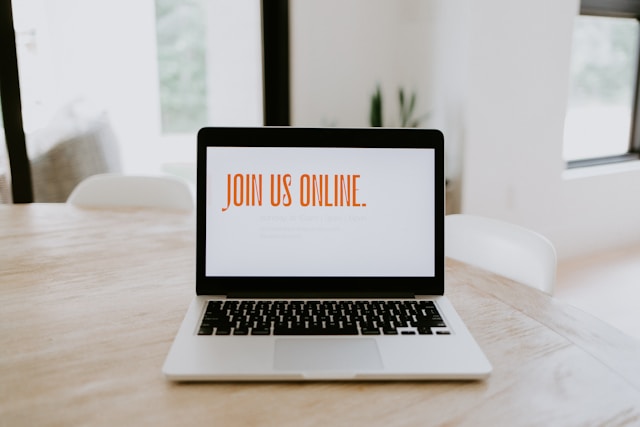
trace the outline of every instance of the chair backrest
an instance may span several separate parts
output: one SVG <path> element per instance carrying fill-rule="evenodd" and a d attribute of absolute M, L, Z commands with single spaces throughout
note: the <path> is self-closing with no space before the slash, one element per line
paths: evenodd
<path fill-rule="evenodd" d="M 557 263 L 557 257 L 555 249 L 551 241 L 544 236 L 532 230 L 500 220 L 467 214 L 452 214 L 445 216 L 445 253 L 447 257 L 453 258 L 484 269 L 552 294 L 555 286 Z"/>
<path fill-rule="evenodd" d="M 113 173 L 91 175 L 76 186 L 68 197 L 67 202 L 78 206 L 95 207 L 153 207 L 188 211 L 192 211 L 195 205 L 193 196 L 188 184 L 180 178 L 172 176 L 154 176 L 132 175 Z"/>

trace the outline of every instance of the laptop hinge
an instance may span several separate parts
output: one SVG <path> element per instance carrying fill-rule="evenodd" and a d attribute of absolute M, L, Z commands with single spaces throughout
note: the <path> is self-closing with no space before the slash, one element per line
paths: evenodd
<path fill-rule="evenodd" d="M 227 294 L 227 298 L 260 298 L 267 299 L 271 298 L 278 299 L 320 299 L 343 298 L 362 298 L 366 299 L 381 298 L 390 298 L 405 299 L 414 298 L 415 294 L 408 292 L 333 292 L 329 293 L 323 292 L 274 292 L 262 292 L 248 291 L 246 292 L 234 292 Z"/>

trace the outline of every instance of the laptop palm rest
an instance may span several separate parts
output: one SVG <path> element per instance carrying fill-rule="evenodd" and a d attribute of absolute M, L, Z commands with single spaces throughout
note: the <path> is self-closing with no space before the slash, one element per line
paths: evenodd
<path fill-rule="evenodd" d="M 281 371 L 345 371 L 382 370 L 383 365 L 375 339 L 324 338 L 297 339 L 281 338 L 276 340 L 275 348 L 274 369 Z"/>

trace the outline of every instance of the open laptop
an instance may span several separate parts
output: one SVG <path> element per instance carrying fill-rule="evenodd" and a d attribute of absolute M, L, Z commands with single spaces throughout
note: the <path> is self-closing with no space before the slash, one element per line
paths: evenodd
<path fill-rule="evenodd" d="M 181 381 L 483 379 L 490 374 L 492 366 L 445 295 L 444 218 L 445 212 L 444 143 L 441 131 L 409 128 L 384 128 L 212 127 L 199 130 L 197 150 L 197 209 L 196 292 L 162 367 L 167 379 Z"/>

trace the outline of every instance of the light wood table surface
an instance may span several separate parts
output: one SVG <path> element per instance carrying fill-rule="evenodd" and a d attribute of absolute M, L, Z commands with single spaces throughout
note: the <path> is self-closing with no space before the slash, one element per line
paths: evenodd
<path fill-rule="evenodd" d="M 36 204 L 28 205 L 0 205 L 0 426 L 286 426 L 640 426 L 640 342 L 596 319 L 536 290 L 447 259 L 447 294 L 495 368 L 487 381 L 250 383 L 173 384 L 165 380 L 160 369 L 194 291 L 195 220 L 192 214 L 143 210 L 87 210 L 63 204 Z"/>

